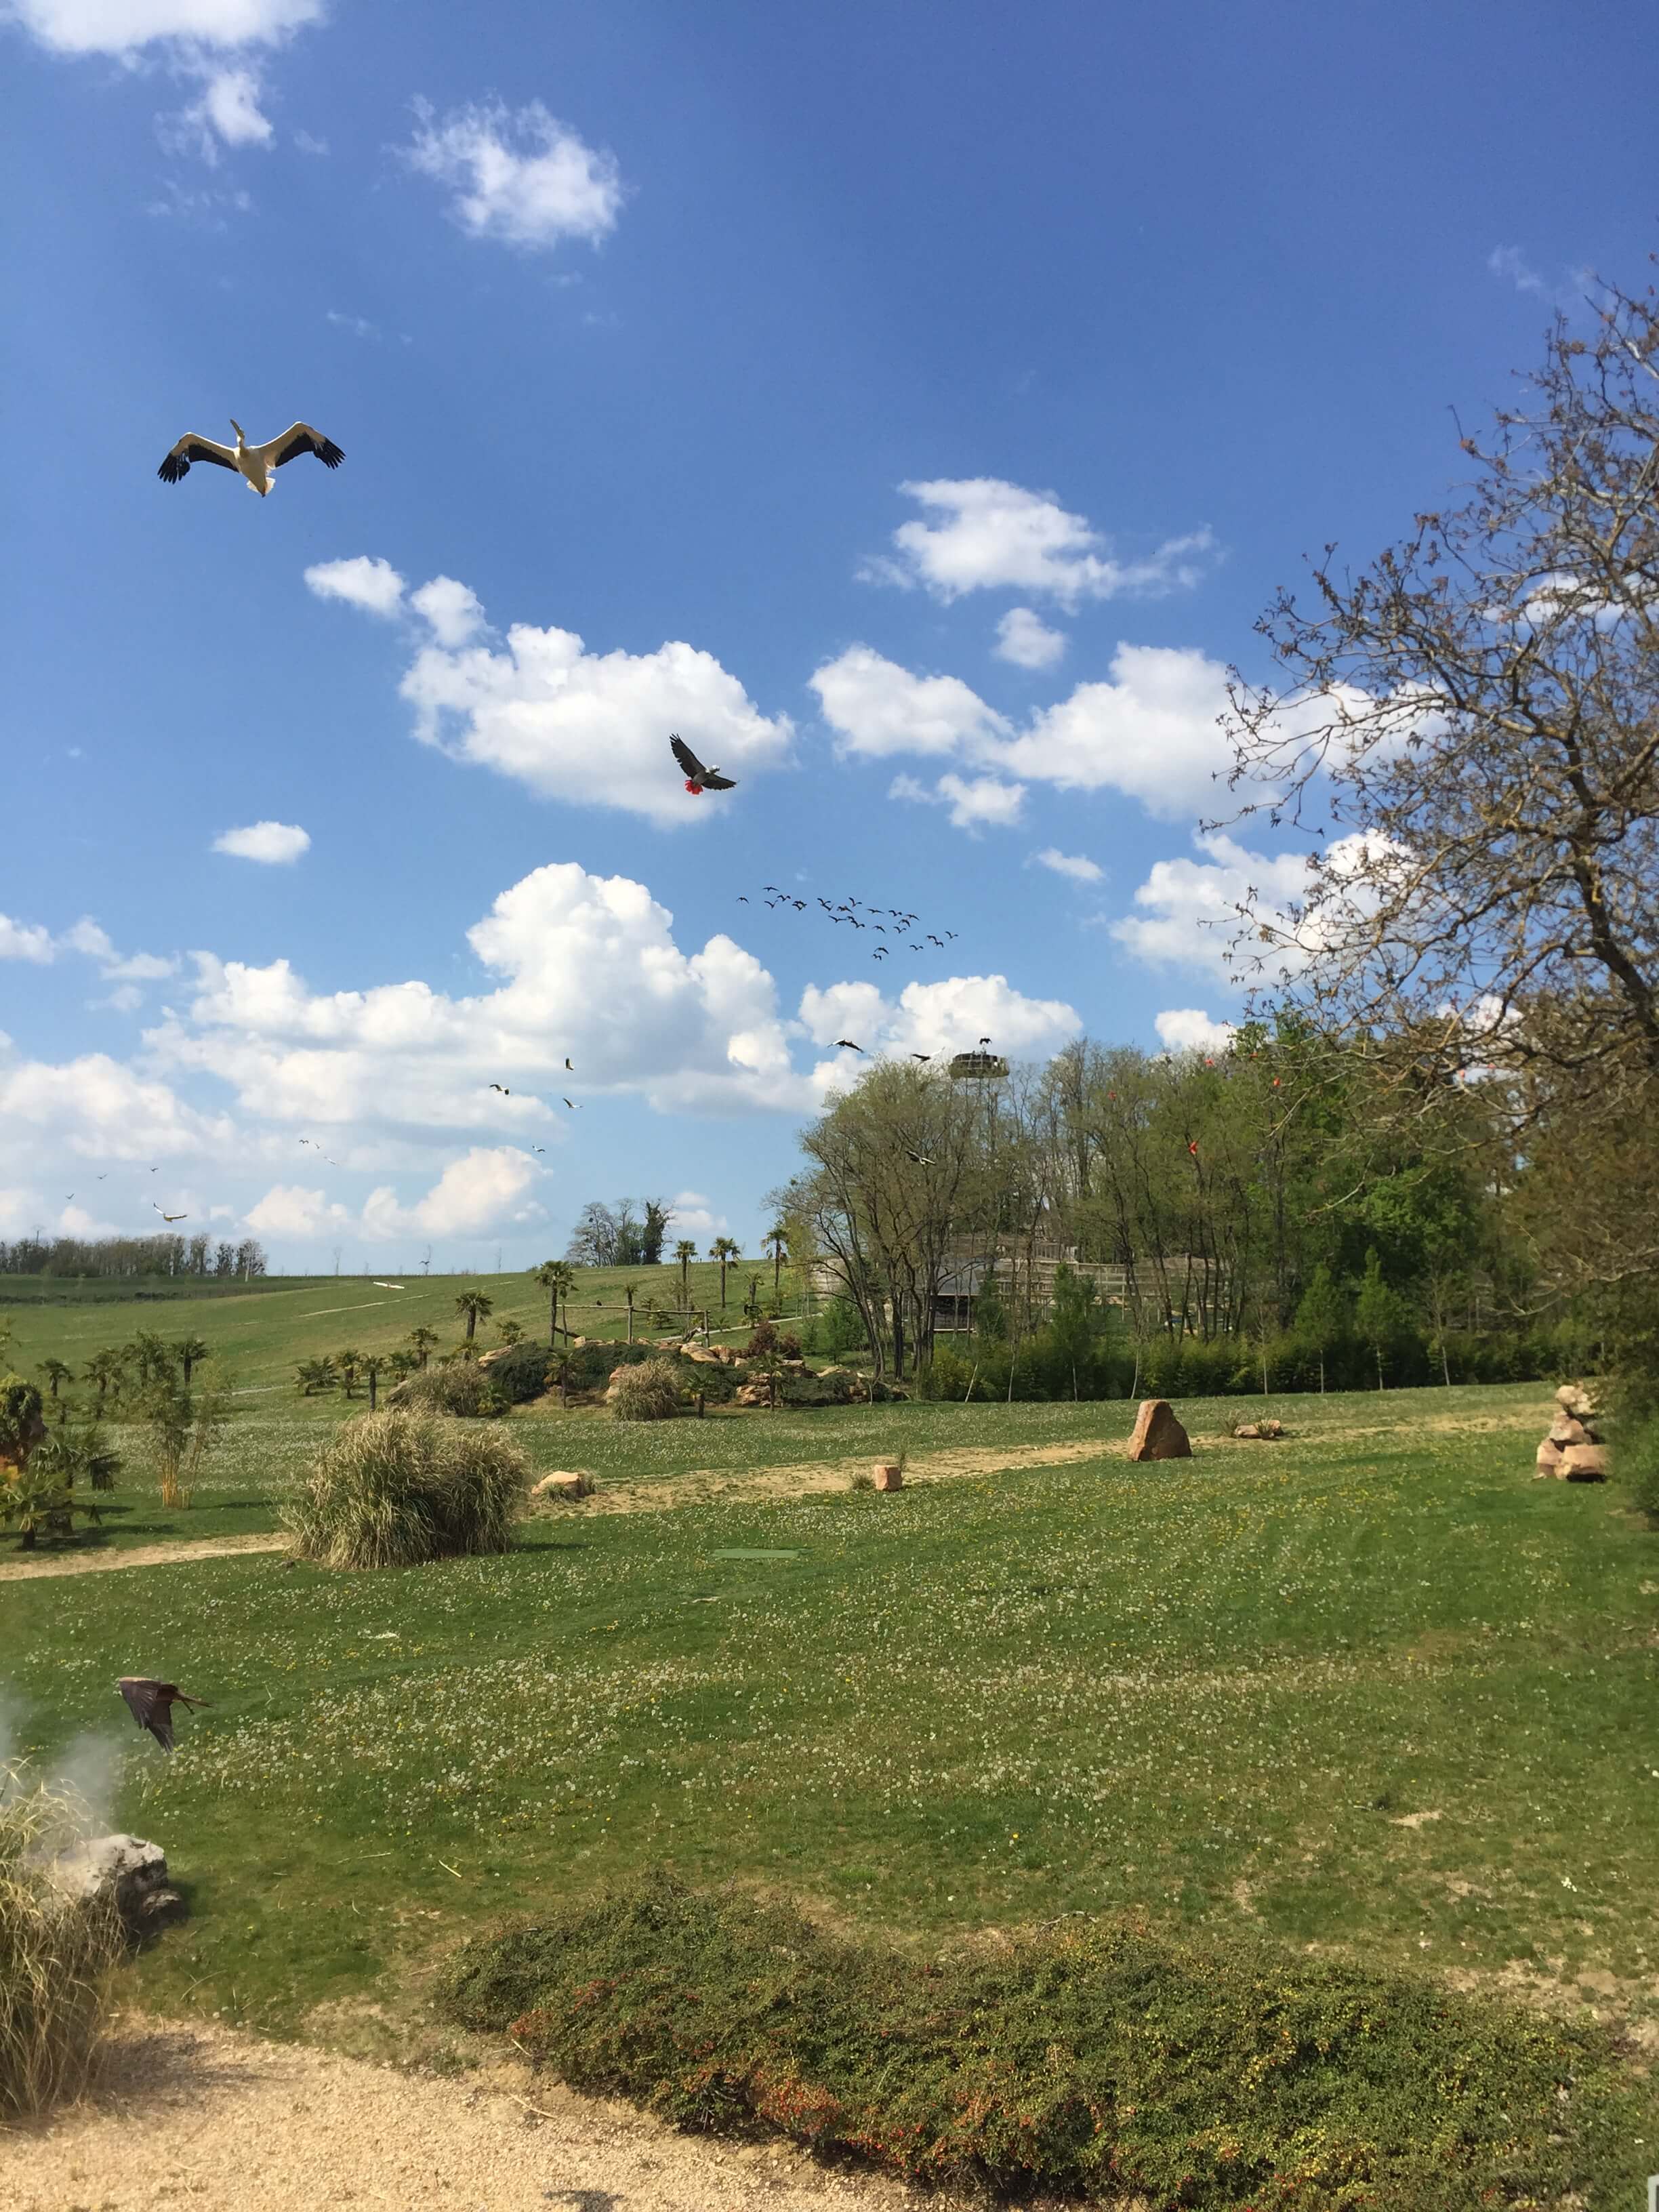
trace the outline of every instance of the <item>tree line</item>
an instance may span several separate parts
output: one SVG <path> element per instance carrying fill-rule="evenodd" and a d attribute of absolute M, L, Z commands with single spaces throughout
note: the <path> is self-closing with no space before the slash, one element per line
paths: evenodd
<path fill-rule="evenodd" d="M 217 1279 L 252 1279 L 267 1273 L 267 1257 L 259 1242 L 249 1237 L 235 1243 L 204 1235 L 160 1234 L 86 1240 L 60 1236 L 47 1237 L 33 1235 L 0 1243 L 0 1273 L 46 1277 L 116 1279 L 163 1275 Z"/>

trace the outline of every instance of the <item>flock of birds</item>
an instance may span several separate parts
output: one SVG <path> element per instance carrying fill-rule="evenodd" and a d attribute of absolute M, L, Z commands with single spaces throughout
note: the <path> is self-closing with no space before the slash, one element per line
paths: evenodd
<path fill-rule="evenodd" d="M 835 903 L 817 894 L 815 903 L 836 926 L 848 926 L 859 932 L 868 930 L 908 945 L 912 952 L 926 952 L 930 946 L 942 952 L 958 933 L 947 929 L 943 938 L 932 932 L 923 932 L 917 939 L 909 939 L 908 932 L 918 926 L 919 916 L 912 911 L 872 905 L 851 896 Z M 811 902 L 775 884 L 762 885 L 763 902 L 769 910 L 785 908 L 798 914 L 807 912 Z M 872 950 L 872 960 L 888 958 L 892 945 L 884 945 Z M 738 894 L 737 903 L 753 903 L 748 895 Z M 866 919 L 860 919 L 860 908 Z"/>

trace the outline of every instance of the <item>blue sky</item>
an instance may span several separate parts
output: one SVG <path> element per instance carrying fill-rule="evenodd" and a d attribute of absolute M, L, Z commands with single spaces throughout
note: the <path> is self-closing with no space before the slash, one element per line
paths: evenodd
<path fill-rule="evenodd" d="M 1581 316 L 1589 270 L 1636 288 L 1653 246 L 1659 46 L 1644 14 L 1613 5 L 938 6 L 366 4 L 366 0 L 0 0 L 0 106 L 11 204 L 33 211 L 7 247 L 9 543 L 0 950 L 0 1234 L 154 1227 L 157 1202 L 219 1232 L 260 1235 L 279 1266 L 525 1265 L 560 1249 L 583 1201 L 628 1191 L 675 1198 L 684 1235 L 756 1240 L 849 1035 L 874 1050 L 949 1052 L 983 1033 L 1035 1059 L 1078 1032 L 1153 1047 L 1201 1042 L 1239 1011 L 1200 918 L 1252 880 L 1291 890 L 1299 860 L 1255 825 L 1207 843 L 1225 665 L 1266 678 L 1254 619 L 1329 538 L 1360 564 L 1460 475 L 1451 406 L 1477 422 L 1508 395 L 1558 303 Z M 295 462 L 266 501 L 209 466 L 167 488 L 155 470 L 183 431 L 228 439 L 232 411 L 256 440 L 304 418 L 346 449 L 342 470 Z M 730 795 L 686 795 L 665 748 L 672 728 L 739 777 Z M 921 916 L 883 961 L 818 896 Z M 766 882 L 808 903 L 769 912 Z"/>

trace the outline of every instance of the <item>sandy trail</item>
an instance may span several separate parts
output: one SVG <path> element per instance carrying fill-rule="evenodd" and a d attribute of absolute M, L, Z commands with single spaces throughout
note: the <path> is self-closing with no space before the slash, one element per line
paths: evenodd
<path fill-rule="evenodd" d="M 286 1546 L 288 1538 L 275 1533 L 140 1546 L 40 1559 L 15 1559 L 0 1565 L 0 1581 L 76 1574 L 108 1570 L 169 1564 L 244 1553 L 278 1551 Z"/>
<path fill-rule="evenodd" d="M 463 2076 L 415 2075 L 299 2045 L 278 2045 L 218 2025 L 189 2026 L 129 2014 L 119 2020 L 94 2094 L 49 2125 L 0 2136 L 0 2201 L 12 2212 L 141 2212 L 196 2202 L 223 2212 L 350 2204 L 356 2212 L 404 2212 L 439 2205 L 459 2212 L 517 2212 L 546 2204 L 570 2212 L 903 2212 L 924 2199 L 883 2177 L 829 2173 L 781 2144 L 730 2148 L 680 2133 L 623 2103 L 583 2097 L 508 2060 Z"/>

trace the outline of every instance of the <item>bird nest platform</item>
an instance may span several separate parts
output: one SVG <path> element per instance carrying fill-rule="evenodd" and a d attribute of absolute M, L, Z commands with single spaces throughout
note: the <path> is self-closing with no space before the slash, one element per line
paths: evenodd
<path fill-rule="evenodd" d="M 1001 1055 L 981 1050 L 957 1053 L 949 1062 L 949 1073 L 953 1079 L 987 1079 L 1006 1078 L 1009 1073 L 1008 1061 Z"/>

